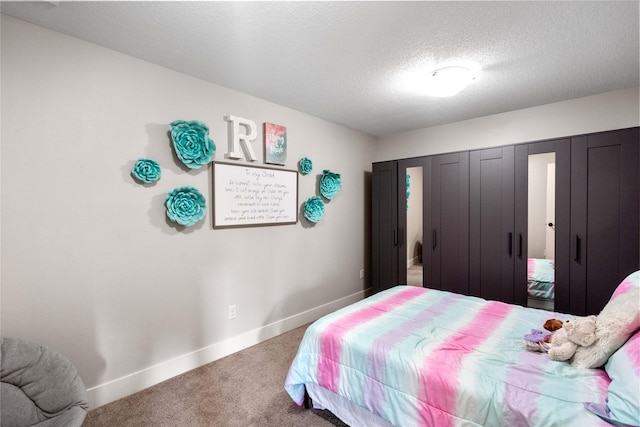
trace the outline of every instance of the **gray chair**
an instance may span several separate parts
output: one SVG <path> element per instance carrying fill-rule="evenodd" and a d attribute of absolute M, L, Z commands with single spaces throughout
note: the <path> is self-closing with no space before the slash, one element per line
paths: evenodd
<path fill-rule="evenodd" d="M 35 343 L 15 338 L 0 337 L 0 426 L 5 427 L 22 427 L 27 426 L 50 427 L 81 427 L 88 409 L 88 400 L 85 387 L 76 369 L 68 359 L 52 349 Z"/>

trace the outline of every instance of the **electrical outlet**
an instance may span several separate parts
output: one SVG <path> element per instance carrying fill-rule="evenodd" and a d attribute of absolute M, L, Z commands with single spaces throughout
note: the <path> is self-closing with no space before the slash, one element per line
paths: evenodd
<path fill-rule="evenodd" d="M 360 279 L 364 279 L 364 271 L 362 268 L 359 273 L 359 275 Z"/>
<path fill-rule="evenodd" d="M 236 318 L 236 305 L 230 305 L 228 308 L 228 317 L 229 319 L 233 319 Z"/>

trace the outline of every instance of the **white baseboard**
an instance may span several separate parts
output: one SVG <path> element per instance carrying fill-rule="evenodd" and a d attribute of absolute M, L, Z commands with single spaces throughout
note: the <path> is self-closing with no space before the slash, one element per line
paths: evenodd
<path fill-rule="evenodd" d="M 135 393 L 171 378 L 212 362 L 306 324 L 312 322 L 325 315 L 362 299 L 367 295 L 368 290 L 364 290 L 278 321 L 263 326 L 192 352 L 174 358 L 120 378 L 87 389 L 90 409 L 96 408 Z"/>

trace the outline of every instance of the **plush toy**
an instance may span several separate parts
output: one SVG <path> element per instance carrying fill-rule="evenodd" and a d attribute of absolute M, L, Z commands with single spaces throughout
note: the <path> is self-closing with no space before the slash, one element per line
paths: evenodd
<path fill-rule="evenodd" d="M 553 332 L 563 327 L 563 321 L 558 319 L 548 319 L 544 324 L 544 329 L 549 330 L 547 331 Z"/>
<path fill-rule="evenodd" d="M 535 329 L 531 329 L 531 333 L 524 335 L 524 343 L 528 350 L 532 351 L 543 352 L 543 353 L 548 351 L 549 347 L 546 343 L 548 338 L 552 334 L 547 331 L 543 331 Z"/>
<path fill-rule="evenodd" d="M 531 329 L 531 333 L 524 336 L 525 341 L 530 341 L 536 343 L 545 341 L 546 337 L 551 334 L 547 331 L 543 331 L 535 329 Z"/>
<path fill-rule="evenodd" d="M 640 288 L 635 288 L 618 296 L 614 295 L 597 317 L 595 324 L 595 338 L 592 344 L 582 347 L 578 347 L 572 360 L 571 365 L 582 368 L 597 368 L 603 366 L 614 352 L 623 345 L 628 338 L 640 327 Z"/>
<path fill-rule="evenodd" d="M 571 359 L 579 348 L 593 344 L 596 338 L 596 316 L 587 316 L 589 317 L 576 318 L 564 321 L 562 328 L 558 329 L 552 336 L 548 353 L 551 360 L 564 361 Z"/>

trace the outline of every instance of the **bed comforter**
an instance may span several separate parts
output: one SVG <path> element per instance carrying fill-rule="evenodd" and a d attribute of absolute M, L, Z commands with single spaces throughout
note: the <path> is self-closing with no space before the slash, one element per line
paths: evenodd
<path fill-rule="evenodd" d="M 573 368 L 569 363 L 552 361 L 546 354 L 526 351 L 522 337 L 534 328 L 539 330 L 546 320 L 553 317 L 563 319 L 570 316 L 419 287 L 396 286 L 319 319 L 308 328 L 286 378 L 285 389 L 296 403 L 303 404 L 305 384 L 316 384 L 337 394 L 366 409 L 395 426 L 609 426 L 583 406 L 585 402 L 603 404 L 610 380 L 605 371 Z"/>
<path fill-rule="evenodd" d="M 529 297 L 532 297 L 544 299 L 553 299 L 555 291 L 554 286 L 555 275 L 554 262 L 553 260 L 546 259 L 528 258 L 528 264 L 527 287 Z"/>

